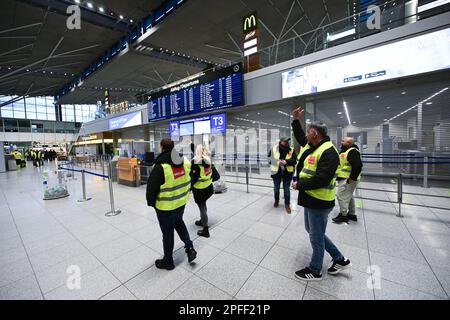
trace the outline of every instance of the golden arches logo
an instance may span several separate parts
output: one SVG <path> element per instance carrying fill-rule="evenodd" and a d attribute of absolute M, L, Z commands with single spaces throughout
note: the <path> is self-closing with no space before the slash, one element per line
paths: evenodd
<path fill-rule="evenodd" d="M 254 14 L 251 15 L 244 18 L 243 31 L 244 29 L 244 33 L 245 32 L 252 29 L 256 28 L 257 24 L 256 15 Z"/>

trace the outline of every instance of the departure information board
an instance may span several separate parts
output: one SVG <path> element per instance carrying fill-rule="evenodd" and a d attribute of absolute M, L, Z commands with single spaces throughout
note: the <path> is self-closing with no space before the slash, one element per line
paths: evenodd
<path fill-rule="evenodd" d="M 239 106 L 243 104 L 243 95 L 242 91 L 243 83 L 243 76 L 241 63 L 215 71 L 208 72 L 195 79 L 187 80 L 167 89 L 160 91 L 149 97 L 148 107 L 149 117 L 149 122 L 195 114 L 231 107 Z"/>

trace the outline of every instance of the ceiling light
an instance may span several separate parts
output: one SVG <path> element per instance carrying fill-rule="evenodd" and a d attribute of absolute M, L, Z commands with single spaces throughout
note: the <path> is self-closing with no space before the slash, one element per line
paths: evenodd
<path fill-rule="evenodd" d="M 400 94 L 404 95 L 406 94 L 406 93 L 405 91 Z"/>
<path fill-rule="evenodd" d="M 75 3 L 79 4 L 80 2 L 80 0 L 75 0 Z"/>
<path fill-rule="evenodd" d="M 386 107 L 386 109 L 390 109 L 390 107 Z"/>
<path fill-rule="evenodd" d="M 119 17 L 120 19 L 124 19 L 123 15 L 120 15 Z"/>
<path fill-rule="evenodd" d="M 104 12 L 104 8 L 103 7 L 99 7 L 99 11 L 103 13 Z"/>
<path fill-rule="evenodd" d="M 343 104 L 344 108 L 347 118 L 349 125 L 351 125 L 351 121 L 350 119 L 348 110 L 346 102 L 344 100 Z"/>
<path fill-rule="evenodd" d="M 133 23 L 133 19 L 130 19 L 130 23 Z"/>
<path fill-rule="evenodd" d="M 377 99 L 381 97 L 377 95 L 376 97 Z"/>
<path fill-rule="evenodd" d="M 341 115 L 343 113 L 341 112 L 337 112 L 338 115 Z"/>
<path fill-rule="evenodd" d="M 434 103 L 430 102 L 426 102 L 426 105 L 432 105 Z"/>
<path fill-rule="evenodd" d="M 92 9 L 93 8 L 93 4 L 89 2 L 88 1 L 87 6 Z"/>

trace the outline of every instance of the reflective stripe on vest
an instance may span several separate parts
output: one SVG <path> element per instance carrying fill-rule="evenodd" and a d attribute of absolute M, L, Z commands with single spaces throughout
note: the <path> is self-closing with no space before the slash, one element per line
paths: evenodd
<path fill-rule="evenodd" d="M 347 179 L 350 178 L 351 170 L 352 172 L 352 167 L 348 160 L 348 155 L 351 150 L 355 150 L 359 152 L 360 152 L 357 148 L 353 147 L 352 147 L 347 150 L 339 155 L 340 157 L 340 163 L 339 167 L 337 171 L 338 175 L 338 177 Z M 361 174 L 360 174 L 357 179 L 359 182 L 361 175 Z"/>
<path fill-rule="evenodd" d="M 315 175 L 317 170 L 317 166 L 323 153 L 328 149 L 333 148 L 338 155 L 338 152 L 334 146 L 329 140 L 319 147 L 306 157 L 303 164 L 303 168 L 299 175 L 299 179 L 309 179 Z M 331 180 L 328 186 L 322 188 L 311 190 L 304 190 L 307 194 L 314 198 L 325 201 L 331 201 L 335 200 L 336 192 L 336 174 Z M 299 158 L 306 150 L 310 149 L 309 144 L 302 149 Z"/>
<path fill-rule="evenodd" d="M 191 182 L 190 177 L 190 171 L 191 163 L 184 157 L 184 162 L 182 167 L 176 167 L 169 164 L 161 164 L 164 172 L 165 181 L 163 185 L 161 186 L 160 191 L 156 199 L 155 207 L 159 210 L 166 211 L 171 211 L 186 205 L 189 197 L 190 186 Z"/>
<path fill-rule="evenodd" d="M 272 150 L 272 156 L 275 160 L 279 160 L 280 158 L 279 145 L 275 145 Z M 271 166 L 271 174 L 274 175 L 278 173 L 279 167 L 278 163 L 272 163 Z M 291 147 L 289 151 L 286 155 L 285 160 L 289 160 L 292 158 L 294 149 Z M 292 173 L 294 172 L 294 166 L 288 165 L 284 167 L 286 167 L 287 172 Z"/>
<path fill-rule="evenodd" d="M 212 184 L 212 165 L 208 167 L 205 171 L 205 166 L 200 164 L 199 165 L 200 171 L 200 175 L 198 181 L 192 186 L 196 189 L 204 189 L 208 187 Z"/>

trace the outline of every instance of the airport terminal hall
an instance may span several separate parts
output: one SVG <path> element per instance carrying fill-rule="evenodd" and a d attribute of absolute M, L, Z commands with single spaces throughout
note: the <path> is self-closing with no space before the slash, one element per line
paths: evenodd
<path fill-rule="evenodd" d="M 341 310 L 349 299 L 369 304 L 418 300 L 450 301 L 450 0 L 2 0 L 0 4 L 0 303 L 17 300 L 137 300 L 173 318 L 200 318 L 275 317 L 282 309 L 295 311 L 317 299 L 321 304 L 342 303 L 322 310 Z"/>

